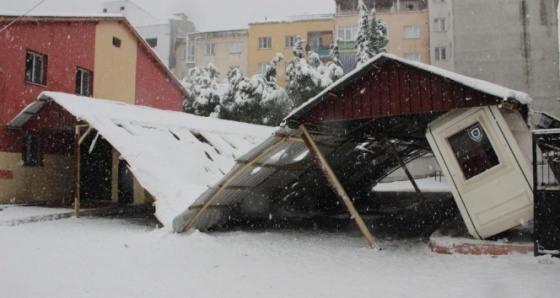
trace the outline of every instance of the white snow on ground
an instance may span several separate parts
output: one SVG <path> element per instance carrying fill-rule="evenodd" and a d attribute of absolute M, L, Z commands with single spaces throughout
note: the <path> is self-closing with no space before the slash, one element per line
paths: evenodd
<path fill-rule="evenodd" d="M 27 218 L 36 218 L 44 216 L 62 214 L 73 212 L 73 209 L 65 208 L 50 208 L 29 206 L 17 205 L 0 205 L 0 226 L 4 222 L 9 222 L 17 220 L 21 220 Z"/>
<path fill-rule="evenodd" d="M 345 233 L 278 231 L 253 233 L 239 232 L 207 234 L 196 232 L 190 236 L 170 233 L 167 229 L 155 230 L 119 219 L 85 218 L 71 218 L 59 220 L 26 224 L 10 227 L 0 225 L 0 292 L 2 297 L 435 297 L 557 297 L 560 290 L 560 259 L 517 254 L 499 257 L 456 255 L 440 255 L 430 252 L 426 244 L 419 241 L 380 241 L 383 251 L 371 251 L 357 230 Z"/>

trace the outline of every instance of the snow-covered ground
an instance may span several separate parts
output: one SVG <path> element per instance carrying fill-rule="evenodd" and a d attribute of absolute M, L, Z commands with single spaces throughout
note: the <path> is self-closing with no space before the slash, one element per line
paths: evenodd
<path fill-rule="evenodd" d="M 285 230 L 262 232 L 248 232 L 173 234 L 167 229 L 155 229 L 155 225 L 142 225 L 126 219 L 84 218 L 71 218 L 0 227 L 0 296 L 5 297 L 411 297 L 557 297 L 560 292 L 560 259 L 528 255 L 488 256 L 440 255 L 430 252 L 426 244 L 418 240 L 393 241 L 381 238 L 382 251 L 371 251 L 358 231 L 331 233 L 316 231 L 301 232 Z M 30 213 L 20 212 L 21 217 L 37 212 L 30 208 Z M 0 211 L 0 223 L 4 220 Z"/>

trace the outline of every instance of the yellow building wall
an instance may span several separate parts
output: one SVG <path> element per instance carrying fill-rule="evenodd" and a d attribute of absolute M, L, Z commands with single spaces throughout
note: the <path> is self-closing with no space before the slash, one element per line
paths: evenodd
<path fill-rule="evenodd" d="M 378 13 L 375 17 L 382 19 L 387 25 L 389 42 L 387 48 L 390 53 L 403 58 L 405 53 L 420 53 L 420 61 L 429 64 L 430 60 L 429 22 L 428 11 L 415 11 L 413 12 L 387 13 Z M 352 15 L 337 16 L 336 20 L 335 37 L 337 34 L 339 26 L 352 26 L 358 24 L 358 14 Z M 404 26 L 419 26 L 420 38 L 404 39 Z M 348 51 L 354 51 L 354 49 L 348 49 Z"/>
<path fill-rule="evenodd" d="M 128 103 L 133 105 L 135 101 L 136 79 L 137 47 L 137 40 L 124 26 L 115 21 L 102 21 L 96 26 L 94 73 L 94 86 L 93 97 L 107 99 Z M 121 43 L 120 47 L 113 46 L 113 37 L 120 39 Z"/>
<path fill-rule="evenodd" d="M 11 171 L 14 176 L 10 179 L 0 178 L 0 204 L 44 201 L 61 200 L 68 202 L 73 200 L 74 179 L 73 174 L 73 157 L 64 155 L 44 155 L 43 166 L 34 167 L 22 166 L 21 153 L 8 153 L 2 152 L 0 155 L 0 168 Z"/>
<path fill-rule="evenodd" d="M 292 60 L 292 47 L 285 47 L 285 36 L 299 36 L 306 41 L 308 32 L 313 31 L 333 31 L 334 35 L 334 19 L 322 19 L 320 20 L 309 20 L 277 22 L 255 23 L 249 24 L 248 64 L 247 71 L 248 77 L 257 74 L 259 63 L 269 63 L 274 57 L 276 53 L 280 53 L 284 56 L 284 60 L 277 65 L 277 77 L 279 85 L 285 87 L 286 85 L 285 71 L 286 67 L 286 62 Z M 272 47 L 269 49 L 259 49 L 259 37 L 272 37 Z M 306 44 L 304 43 L 304 49 Z"/>
<path fill-rule="evenodd" d="M 226 79 L 228 71 L 232 68 L 238 68 L 247 76 L 249 76 L 247 71 L 248 59 L 247 55 L 248 49 L 247 35 L 239 34 L 215 34 L 215 36 L 211 36 L 212 34 L 208 33 L 208 37 L 195 38 L 195 61 L 197 61 L 197 66 L 201 68 L 207 67 L 210 63 L 217 67 L 220 73 L 219 79 Z M 239 41 L 240 47 L 240 52 L 230 52 L 230 43 Z M 215 54 L 206 54 L 206 44 L 215 44 Z"/>

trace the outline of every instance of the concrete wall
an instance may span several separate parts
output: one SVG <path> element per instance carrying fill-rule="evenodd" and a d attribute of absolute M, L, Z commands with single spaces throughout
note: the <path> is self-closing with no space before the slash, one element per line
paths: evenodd
<path fill-rule="evenodd" d="M 153 38 L 157 38 L 157 46 L 152 48 L 152 49 L 163 63 L 167 66 L 169 66 L 171 62 L 170 50 L 172 46 L 172 38 L 171 33 L 170 24 L 159 24 L 157 25 L 144 26 L 134 27 L 138 32 L 145 40 Z"/>
<path fill-rule="evenodd" d="M 100 22 L 97 27 L 95 41 L 95 60 L 94 83 L 94 91 L 93 96 L 97 98 L 102 98 L 134 104 L 136 84 L 136 69 L 137 41 L 133 35 L 117 22 Z M 113 44 L 113 37 L 118 37 L 121 41 L 121 46 L 116 48 Z"/>
<path fill-rule="evenodd" d="M 69 201 L 72 200 L 74 185 L 73 167 L 74 161 L 72 156 L 64 155 L 44 155 L 43 166 L 39 167 L 23 167 L 21 160 L 21 153 L 12 153 L 0 152 L 0 168 L 5 173 L 11 173 L 8 175 L 3 175 L 0 179 L 0 204 L 11 203 L 31 202 L 38 201 L 63 200 Z"/>
<path fill-rule="evenodd" d="M 526 92 L 535 100 L 534 109 L 549 112 L 560 117 L 560 104 L 557 100 L 560 93 L 558 62 L 558 29 L 555 0 L 497 0 L 493 1 L 477 0 L 462 0 L 453 2 L 452 8 L 454 31 L 454 58 L 455 72 L 485 80 L 514 89 Z"/>
<path fill-rule="evenodd" d="M 430 60 L 432 65 L 452 71 L 454 71 L 453 48 L 453 32 L 454 28 L 452 10 L 452 1 L 446 1 L 442 2 L 429 2 L 429 15 L 428 19 L 429 25 L 430 42 L 429 47 L 430 55 L 431 59 Z M 445 47 L 447 50 L 447 59 L 435 60 L 435 47 Z M 446 22 L 446 30 L 440 31 L 435 30 L 434 26 L 435 24 L 434 20 L 438 18 L 444 18 Z"/>

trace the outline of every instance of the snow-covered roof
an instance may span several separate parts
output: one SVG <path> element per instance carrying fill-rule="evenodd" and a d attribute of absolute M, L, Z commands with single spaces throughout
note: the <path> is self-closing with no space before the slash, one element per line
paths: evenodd
<path fill-rule="evenodd" d="M 146 107 L 55 92 L 44 92 L 39 97 L 40 101 L 54 101 L 78 119 L 86 122 L 110 143 L 128 163 L 131 171 L 140 184 L 156 199 L 156 216 L 164 225 L 168 225 L 177 214 L 192 204 L 199 195 L 206 190 L 206 186 L 220 179 L 235 164 L 235 159 L 269 136 L 273 132 L 274 128 L 192 115 L 181 112 L 167 111 Z"/>
<path fill-rule="evenodd" d="M 330 20 L 334 19 L 335 15 L 331 13 L 329 14 L 315 14 L 303 15 L 291 16 L 287 16 L 281 19 L 268 20 L 256 21 L 249 23 L 252 24 L 275 23 L 285 23 L 294 22 L 309 21 L 326 20 Z"/>
<path fill-rule="evenodd" d="M 363 74 L 364 70 L 371 65 L 387 60 L 387 59 L 396 61 L 402 64 L 407 65 L 432 74 L 442 77 L 471 88 L 503 99 L 515 99 L 521 104 L 531 106 L 532 100 L 528 94 L 510 89 L 496 84 L 466 76 L 423 63 L 404 59 L 388 53 L 380 53 L 368 61 L 347 74 L 336 82 L 311 99 L 292 111 L 284 120 L 290 119 L 295 115 L 300 114 L 324 99 L 324 95 L 328 94 L 342 85 L 347 84 L 348 81 Z"/>
<path fill-rule="evenodd" d="M 43 13 L 39 13 L 31 12 L 24 15 L 24 17 L 41 18 L 124 18 L 123 14 L 99 13 L 47 13 L 49 12 Z M 22 17 L 22 12 L 0 11 L 0 17 Z"/>

